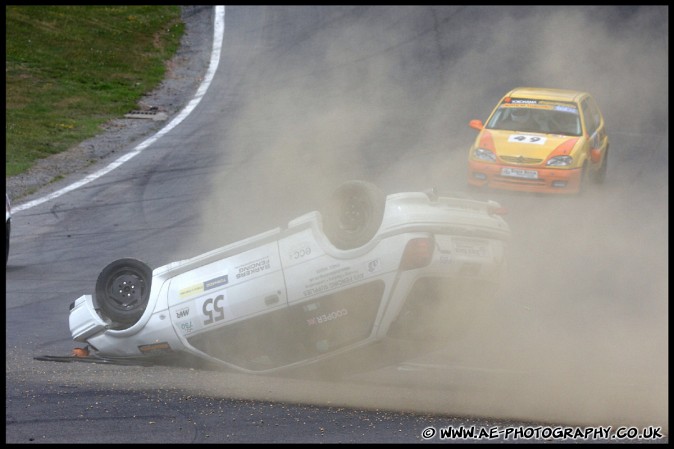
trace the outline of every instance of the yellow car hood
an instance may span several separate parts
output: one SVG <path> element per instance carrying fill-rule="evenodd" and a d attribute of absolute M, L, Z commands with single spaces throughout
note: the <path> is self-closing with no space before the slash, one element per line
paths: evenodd
<path fill-rule="evenodd" d="M 506 156 L 532 158 L 545 160 L 554 150 L 557 155 L 569 155 L 581 138 L 572 136 L 553 134 L 520 132 L 497 130 L 485 130 L 491 134 L 496 154 L 500 157 Z"/>

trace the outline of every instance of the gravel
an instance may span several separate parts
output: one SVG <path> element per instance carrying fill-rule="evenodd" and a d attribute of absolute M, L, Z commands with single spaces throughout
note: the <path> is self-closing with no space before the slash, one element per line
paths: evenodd
<path fill-rule="evenodd" d="M 38 161 L 31 169 L 22 174 L 6 178 L 6 191 L 13 202 L 20 200 L 43 195 L 60 188 L 73 177 L 86 173 L 108 164 L 165 126 L 191 100 L 198 88 L 208 68 L 212 44 L 214 6 L 182 6 L 182 18 L 186 26 L 181 45 L 176 54 L 167 64 L 166 78 L 156 89 L 145 96 L 139 101 L 137 111 L 146 111 L 142 118 L 119 117 L 103 125 L 101 134 L 86 140 L 66 151 Z"/>

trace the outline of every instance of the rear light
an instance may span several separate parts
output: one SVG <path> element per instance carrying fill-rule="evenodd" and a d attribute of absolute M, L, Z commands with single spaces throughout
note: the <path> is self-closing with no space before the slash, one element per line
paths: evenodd
<path fill-rule="evenodd" d="M 423 267 L 429 264 L 432 259 L 434 248 L 434 240 L 431 236 L 424 238 L 417 238 L 413 239 L 408 242 L 402 257 L 400 265 L 400 270 L 409 270 Z"/>

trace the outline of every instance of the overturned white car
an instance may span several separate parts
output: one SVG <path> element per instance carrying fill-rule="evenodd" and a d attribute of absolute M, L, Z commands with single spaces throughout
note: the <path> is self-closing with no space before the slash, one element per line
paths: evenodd
<path fill-rule="evenodd" d="M 395 193 L 387 196 L 369 182 L 350 181 L 339 187 L 323 209 L 293 219 L 285 229 L 278 228 L 190 259 L 171 263 L 153 270 L 136 259 L 119 259 L 101 270 L 93 295 L 81 295 L 71 306 L 69 322 L 73 340 L 86 343 L 94 356 L 110 359 L 149 358 L 188 353 L 214 363 L 248 372 L 267 372 L 311 362 L 379 340 L 415 310 L 432 307 L 431 295 L 444 292 L 436 286 L 469 280 L 476 285 L 497 283 L 505 264 L 505 254 L 510 231 L 497 202 L 436 195 L 435 191 Z M 441 297 L 440 301 L 452 301 L 453 297 Z"/>

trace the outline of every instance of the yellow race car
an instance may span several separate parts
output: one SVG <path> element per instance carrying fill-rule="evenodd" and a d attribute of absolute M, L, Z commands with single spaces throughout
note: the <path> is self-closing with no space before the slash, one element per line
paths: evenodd
<path fill-rule="evenodd" d="M 503 97 L 484 124 L 479 120 L 471 120 L 469 125 L 480 132 L 470 150 L 468 161 L 468 184 L 472 187 L 489 187 L 497 189 L 558 194 L 573 194 L 582 192 L 587 182 L 602 183 L 606 177 L 609 143 L 602 114 L 592 96 L 585 92 L 557 89 L 522 87 L 511 90 Z"/>

